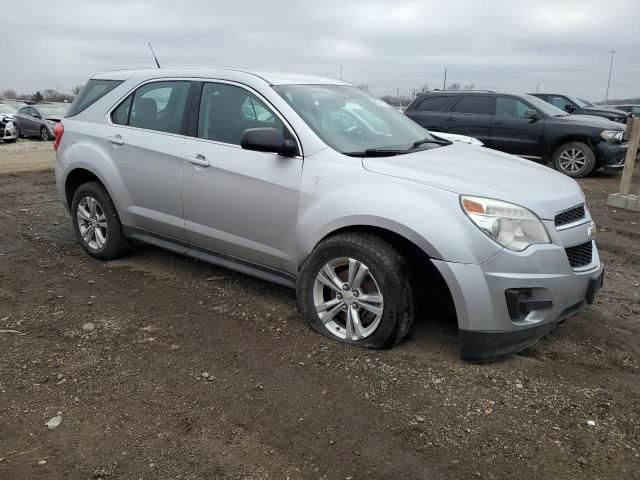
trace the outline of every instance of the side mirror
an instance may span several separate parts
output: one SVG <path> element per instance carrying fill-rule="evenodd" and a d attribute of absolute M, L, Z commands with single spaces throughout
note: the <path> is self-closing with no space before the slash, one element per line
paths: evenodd
<path fill-rule="evenodd" d="M 532 109 L 524 112 L 524 117 L 527 118 L 534 120 L 538 120 L 539 119 L 539 115 L 537 111 L 533 109 Z"/>
<path fill-rule="evenodd" d="M 286 156 L 295 156 L 298 152 L 296 141 L 285 138 L 283 132 L 275 128 L 269 127 L 263 128 L 253 128 L 244 130 L 241 137 L 241 147 L 244 149 L 263 152 L 274 153 Z"/>
<path fill-rule="evenodd" d="M 574 106 L 570 104 L 566 104 L 565 106 L 565 110 L 569 113 L 571 113 L 575 111 L 575 107 Z"/>

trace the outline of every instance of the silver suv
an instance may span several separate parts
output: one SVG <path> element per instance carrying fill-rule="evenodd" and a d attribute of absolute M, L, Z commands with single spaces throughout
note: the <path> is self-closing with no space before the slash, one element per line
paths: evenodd
<path fill-rule="evenodd" d="M 444 305 L 456 314 L 463 358 L 473 360 L 491 358 L 525 348 L 594 299 L 604 274 L 593 238 L 594 228 L 582 191 L 574 180 L 554 171 L 507 154 L 436 137 L 377 98 L 345 82 L 325 78 L 215 69 L 159 69 L 107 72 L 92 77 L 56 129 L 56 180 L 59 194 L 71 212 L 73 228 L 83 248 L 94 257 L 106 260 L 121 256 L 135 239 L 297 289 L 299 309 L 306 322 L 323 335 L 350 344 L 375 348 L 395 346 L 407 333 L 420 306 L 428 316 Z"/>

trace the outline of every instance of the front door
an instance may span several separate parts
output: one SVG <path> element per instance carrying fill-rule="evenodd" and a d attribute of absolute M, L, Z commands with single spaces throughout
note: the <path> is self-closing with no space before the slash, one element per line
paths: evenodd
<path fill-rule="evenodd" d="M 506 96 L 497 96 L 492 124 L 491 139 L 487 146 L 508 153 L 537 159 L 542 157 L 544 126 L 544 118 L 533 119 L 525 117 L 526 112 L 535 109 L 514 97 Z"/>
<path fill-rule="evenodd" d="M 185 158 L 182 191 L 186 232 L 191 249 L 208 251 L 284 271 L 295 272 L 297 268 L 294 258 L 299 192 L 303 162 L 301 157 L 286 157 L 275 154 L 245 150 L 240 147 L 241 134 L 248 128 L 271 127 L 291 133 L 265 101 L 243 87 L 227 83 L 208 83 L 203 83 L 198 112 L 197 137 L 186 139 L 184 151 Z"/>
<path fill-rule="evenodd" d="M 111 124 L 105 130 L 105 144 L 120 172 L 119 176 L 125 184 L 127 198 L 117 200 L 125 207 L 128 227 L 134 227 L 148 233 L 169 237 L 186 243 L 182 211 L 181 180 L 183 162 L 182 151 L 185 139 L 183 121 L 191 81 L 154 81 L 141 86 L 124 100 L 111 114 Z"/>

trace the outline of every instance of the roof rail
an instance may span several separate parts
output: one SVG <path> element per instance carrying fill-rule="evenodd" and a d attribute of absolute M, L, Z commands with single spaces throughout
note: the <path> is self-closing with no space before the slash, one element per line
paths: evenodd
<path fill-rule="evenodd" d="M 456 90 L 442 89 L 434 89 L 429 91 L 425 93 L 436 92 L 477 92 L 492 93 L 496 93 L 496 92 L 492 90 L 476 89 L 460 89 Z"/>

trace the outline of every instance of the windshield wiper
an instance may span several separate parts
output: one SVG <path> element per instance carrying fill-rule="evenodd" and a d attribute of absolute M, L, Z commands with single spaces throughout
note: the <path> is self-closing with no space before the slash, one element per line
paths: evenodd
<path fill-rule="evenodd" d="M 389 149 L 367 149 L 362 151 L 343 153 L 346 155 L 356 157 L 382 157 L 400 155 L 407 153 L 407 150 Z"/>
<path fill-rule="evenodd" d="M 420 140 L 416 141 L 410 149 L 414 149 L 423 144 L 427 144 L 429 143 L 441 145 L 443 146 L 452 144 L 452 142 L 447 140 L 441 140 L 433 138 L 427 138 Z"/>

